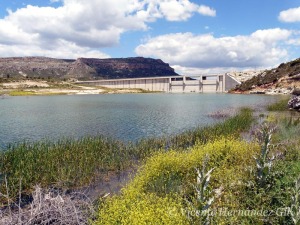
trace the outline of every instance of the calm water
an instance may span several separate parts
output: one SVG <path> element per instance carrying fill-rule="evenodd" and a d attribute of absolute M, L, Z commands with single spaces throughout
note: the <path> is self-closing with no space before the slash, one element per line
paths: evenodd
<path fill-rule="evenodd" d="M 207 115 L 212 112 L 224 109 L 230 109 L 242 106 L 248 106 L 258 104 L 270 103 L 278 98 L 274 96 L 250 95 L 210 94 L 122 94 L 120 95 L 97 95 L 75 96 L 43 96 L 21 97 L 7 97 L 0 100 L 0 147 L 3 148 L 9 143 L 14 143 L 26 140 L 30 141 L 44 139 L 56 140 L 63 137 L 73 137 L 77 138 L 87 135 L 93 135 L 102 134 L 126 141 L 131 140 L 136 140 L 145 137 L 177 133 L 198 126 L 203 126 L 217 121 Z"/>

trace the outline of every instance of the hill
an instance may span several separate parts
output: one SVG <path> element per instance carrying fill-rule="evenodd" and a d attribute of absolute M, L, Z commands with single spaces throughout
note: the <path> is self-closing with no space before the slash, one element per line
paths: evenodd
<path fill-rule="evenodd" d="M 239 92 L 251 91 L 272 92 L 280 90 L 286 90 L 286 92 L 290 91 L 295 88 L 300 86 L 300 58 L 297 59 L 290 62 L 280 64 L 278 67 L 270 70 L 267 70 L 252 78 L 242 83 L 237 87 L 236 87 L 234 91 L 241 91 Z"/>
<path fill-rule="evenodd" d="M 78 58 L 77 60 L 67 59 L 58 59 L 43 57 L 12 57 L 10 58 L 0 58 L 0 78 L 42 78 L 46 79 L 55 78 L 61 79 L 72 78 L 83 80 L 92 79 L 107 79 L 126 78 L 149 77 L 173 75 L 177 75 L 171 67 L 166 63 L 159 59 L 145 58 L 141 57 L 123 58 L 111 58 L 107 59 L 87 58 Z"/>

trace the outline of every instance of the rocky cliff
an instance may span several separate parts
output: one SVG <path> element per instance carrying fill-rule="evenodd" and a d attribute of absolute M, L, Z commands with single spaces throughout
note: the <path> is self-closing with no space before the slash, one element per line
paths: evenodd
<path fill-rule="evenodd" d="M 57 59 L 42 57 L 14 57 L 12 58 L 0 58 L 0 78 L 22 78 L 24 77 L 57 78 L 61 79 L 66 78 L 74 78 L 83 80 L 86 79 L 107 79 L 126 78 L 147 77 L 162 76 L 177 75 L 169 65 L 161 60 L 141 57 L 123 58 L 98 59 L 94 58 L 80 58 L 76 60 L 61 59 Z"/>
<path fill-rule="evenodd" d="M 244 82 L 235 89 L 235 91 L 243 91 L 241 92 L 247 91 L 256 90 L 264 92 L 268 92 L 272 93 L 275 90 L 283 90 L 287 92 L 291 92 L 295 88 L 300 87 L 300 58 L 289 62 L 280 64 L 278 67 L 270 70 L 267 70 L 259 74 Z"/>

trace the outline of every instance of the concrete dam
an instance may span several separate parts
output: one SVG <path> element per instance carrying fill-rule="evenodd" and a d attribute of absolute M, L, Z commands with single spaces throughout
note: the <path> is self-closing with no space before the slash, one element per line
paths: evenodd
<path fill-rule="evenodd" d="M 83 81 L 79 81 L 75 83 L 80 84 L 84 84 L 109 88 L 143 89 L 149 91 L 158 91 L 170 93 L 188 93 L 192 92 L 199 93 L 220 93 L 225 92 L 233 88 L 240 83 L 238 81 L 226 74 L 222 74 L 220 75 L 209 75 L 187 76 L 176 76 L 156 77 L 138 78 L 116 79 L 103 80 Z"/>

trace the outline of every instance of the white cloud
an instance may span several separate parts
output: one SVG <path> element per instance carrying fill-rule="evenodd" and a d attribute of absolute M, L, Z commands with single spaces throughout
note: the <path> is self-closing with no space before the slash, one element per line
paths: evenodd
<path fill-rule="evenodd" d="M 13 12 L 9 10 L 7 16 L 0 20 L 0 43 L 4 49 L 14 48 L 17 52 L 17 46 L 27 46 L 32 55 L 40 54 L 39 49 L 44 49 L 46 53 L 49 49 L 59 45 L 58 42 L 64 41 L 67 46 L 75 46 L 79 49 L 85 49 L 84 52 L 88 49 L 94 52 L 92 49 L 114 46 L 119 43 L 120 36 L 126 31 L 135 30 L 143 30 L 148 29 L 148 23 L 153 22 L 160 18 L 164 18 L 170 21 L 183 21 L 189 19 L 193 14 L 197 12 L 200 6 L 187 0 L 88 0 L 61 0 L 62 4 L 60 7 L 41 7 L 28 5 Z M 5 55 L 14 54 L 6 51 Z M 56 3 L 59 0 L 49 0 Z M 56 47 L 56 51 L 60 51 L 59 47 Z M 209 14 L 201 12 L 204 16 Z M 98 54 L 104 54 L 97 50 Z M 20 48 L 20 56 L 22 53 Z"/>
<path fill-rule="evenodd" d="M 159 18 L 164 18 L 169 21 L 185 21 L 192 17 L 194 13 L 198 13 L 204 16 L 216 16 L 216 11 L 208 6 L 202 5 L 198 5 L 187 0 L 144 0 L 140 2 L 139 12 L 138 10 L 137 14 L 139 18 L 144 19 L 144 21 L 154 21 Z"/>
<path fill-rule="evenodd" d="M 251 37 L 256 39 L 260 40 L 265 43 L 271 43 L 275 44 L 279 41 L 286 40 L 291 36 L 292 32 L 288 30 L 277 28 L 273 28 L 275 29 L 259 30 L 258 30 L 251 34 Z"/>
<path fill-rule="evenodd" d="M 167 20 L 172 21 L 184 21 L 188 19 L 196 12 L 204 16 L 212 16 L 212 17 L 216 16 L 216 11 L 213 9 L 209 7 L 204 5 L 200 5 L 200 6 L 194 3 L 192 3 L 186 0 L 166 0 L 164 1 L 159 1 L 159 8 L 161 12 L 161 13 Z"/>
<path fill-rule="evenodd" d="M 279 20 L 283 22 L 300 22 L 300 7 L 296 8 L 293 8 L 283 11 L 280 12 L 279 16 Z"/>
<path fill-rule="evenodd" d="M 213 9 L 207 6 L 203 5 L 202 5 L 198 8 L 198 12 L 203 15 L 215 17 L 216 15 L 216 10 Z"/>
<path fill-rule="evenodd" d="M 300 38 L 296 38 L 298 39 L 291 39 L 287 42 L 288 44 L 296 46 L 300 46 Z"/>
<path fill-rule="evenodd" d="M 196 12 L 198 7 L 197 5 L 188 1 L 181 0 L 179 1 L 174 0 L 172 1 L 164 1 L 160 3 L 160 10 L 163 16 L 165 16 L 167 20 L 172 21 L 184 21 L 188 19 L 192 16 L 192 13 Z"/>
<path fill-rule="evenodd" d="M 4 45 L 0 44 L 0 53 L 1 57 L 11 57 L 16 56 L 14 57 L 29 56 L 43 56 L 48 57 L 59 58 L 63 59 L 68 58 L 72 59 L 73 58 L 85 57 L 96 58 L 109 58 L 110 56 L 99 51 L 86 47 L 80 47 L 74 44 L 72 44 L 63 40 L 59 40 L 61 41 L 57 41 L 56 46 L 45 48 L 38 46 L 33 43 L 31 45 L 25 44 L 27 45 Z"/>
<path fill-rule="evenodd" d="M 275 28 L 276 29 L 259 30 L 247 36 L 242 36 L 224 37 L 216 38 L 211 34 L 195 35 L 191 33 L 180 33 L 164 35 L 153 38 L 138 46 L 135 50 L 136 54 L 140 56 L 160 58 L 168 62 L 172 65 L 176 65 L 189 71 L 199 69 L 206 72 L 216 70 L 222 68 L 244 68 L 267 67 L 273 66 L 285 60 L 288 55 L 288 51 L 281 46 L 282 42 L 287 41 L 293 32 L 286 30 Z"/>

